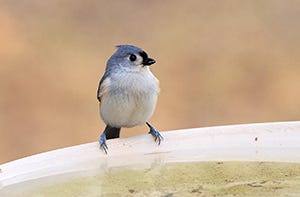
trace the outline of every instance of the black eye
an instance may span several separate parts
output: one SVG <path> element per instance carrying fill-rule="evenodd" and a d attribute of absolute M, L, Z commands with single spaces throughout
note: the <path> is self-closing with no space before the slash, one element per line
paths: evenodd
<path fill-rule="evenodd" d="M 136 60 L 137 59 L 136 55 L 132 54 L 130 56 L 130 61 L 132 61 L 132 62 Z"/>

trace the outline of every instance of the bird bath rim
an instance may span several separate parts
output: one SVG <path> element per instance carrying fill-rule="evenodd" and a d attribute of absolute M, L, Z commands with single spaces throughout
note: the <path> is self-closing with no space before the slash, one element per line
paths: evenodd
<path fill-rule="evenodd" d="M 146 167 L 155 164 L 161 164 L 177 162 L 227 161 L 254 161 L 285 162 L 295 162 L 300 163 L 300 121 L 284 122 L 261 123 L 210 127 L 178 130 L 162 132 L 164 139 L 160 146 L 154 143 L 151 135 L 141 135 L 132 137 L 115 139 L 107 141 L 108 148 L 108 155 L 104 154 L 99 148 L 98 142 L 94 142 L 60 149 L 34 155 L 0 165 L 0 188 L 14 184 L 34 179 L 56 175 L 94 170 L 103 171 L 114 167 L 133 166 Z"/>

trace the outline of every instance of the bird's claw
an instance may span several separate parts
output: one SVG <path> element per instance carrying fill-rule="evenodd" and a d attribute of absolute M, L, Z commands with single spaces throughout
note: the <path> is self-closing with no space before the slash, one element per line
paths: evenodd
<path fill-rule="evenodd" d="M 158 142 L 158 145 L 160 145 L 161 141 L 164 139 L 163 136 L 159 133 L 160 132 L 155 129 L 155 128 L 151 126 L 150 129 L 149 134 L 151 134 L 154 138 L 155 142 Z"/>
<path fill-rule="evenodd" d="M 98 148 L 102 149 L 105 153 L 106 154 L 107 154 L 107 150 L 108 148 L 106 144 L 107 143 L 103 144 L 100 144 L 100 147 Z"/>
<path fill-rule="evenodd" d="M 99 141 L 100 147 L 98 148 L 102 149 L 105 153 L 106 155 L 107 153 L 107 151 L 108 147 L 106 143 L 106 137 L 104 133 L 100 136 Z"/>

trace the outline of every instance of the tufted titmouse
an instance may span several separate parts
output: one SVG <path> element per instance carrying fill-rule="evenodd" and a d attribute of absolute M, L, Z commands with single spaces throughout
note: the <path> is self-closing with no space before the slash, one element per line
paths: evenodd
<path fill-rule="evenodd" d="M 116 52 L 111 56 L 107 63 L 105 72 L 99 83 L 97 94 L 97 97 L 99 101 L 100 115 L 106 126 L 104 131 L 99 138 L 100 148 L 104 150 L 105 153 L 107 153 L 106 139 L 118 138 L 120 133 L 121 127 L 132 127 L 146 123 L 150 129 L 150 133 L 159 144 L 163 138 L 159 132 L 148 122 L 154 111 L 156 104 L 159 91 L 159 81 L 152 73 L 148 67 L 156 62 L 154 59 L 148 57 L 147 53 L 141 49 L 137 47 L 129 45 L 119 45 Z"/>

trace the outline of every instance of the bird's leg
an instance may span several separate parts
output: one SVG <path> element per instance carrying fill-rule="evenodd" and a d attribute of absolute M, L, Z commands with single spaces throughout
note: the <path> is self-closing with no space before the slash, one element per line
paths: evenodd
<path fill-rule="evenodd" d="M 106 142 L 106 133 L 105 132 L 106 128 L 102 134 L 101 134 L 99 139 L 100 149 L 102 149 L 107 155 L 107 150 L 108 148 Z"/>
<path fill-rule="evenodd" d="M 162 135 L 160 134 L 158 130 L 157 130 L 148 122 L 146 122 L 147 125 L 150 129 L 149 134 L 151 134 L 154 138 L 155 142 L 158 141 L 158 145 L 160 145 L 160 144 L 163 139 Z"/>
<path fill-rule="evenodd" d="M 101 135 L 99 139 L 100 149 L 102 149 L 107 155 L 107 150 L 108 148 L 106 142 L 106 140 L 117 138 L 119 138 L 121 128 L 118 128 L 112 127 L 108 125 L 105 128 L 104 132 Z"/>

